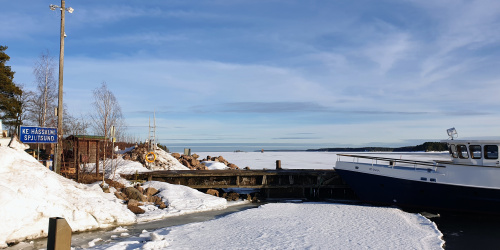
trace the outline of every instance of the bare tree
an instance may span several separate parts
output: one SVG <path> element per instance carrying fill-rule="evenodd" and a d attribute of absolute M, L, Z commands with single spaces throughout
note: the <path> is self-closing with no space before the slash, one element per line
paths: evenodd
<path fill-rule="evenodd" d="M 40 55 L 33 68 L 33 73 L 35 77 L 36 91 L 31 96 L 28 109 L 29 113 L 27 118 L 33 123 L 42 127 L 50 126 L 54 127 L 57 125 L 57 121 L 54 110 L 58 106 L 56 105 L 57 99 L 57 86 L 54 71 L 55 73 L 55 63 L 54 58 L 50 54 L 48 50 Z"/>
<path fill-rule="evenodd" d="M 63 118 L 64 122 L 63 123 L 63 130 L 65 135 L 86 135 L 87 131 L 88 127 L 89 129 L 90 124 L 86 118 L 82 116 L 78 118 L 74 117 L 67 112 L 65 107 L 64 111 L 65 115 Z"/>
<path fill-rule="evenodd" d="M 122 126 L 123 122 L 123 118 L 120 106 L 114 95 L 107 87 L 104 81 L 100 87 L 93 90 L 94 100 L 93 104 L 94 108 L 94 112 L 90 114 L 92 124 L 91 124 L 96 134 L 110 138 L 111 136 L 111 127 L 114 126 L 116 130 L 118 130 L 118 126 Z M 104 184 L 104 178 L 107 166 L 106 161 L 106 149 L 108 146 L 108 140 L 105 140 L 104 151 L 103 178 L 103 186 Z"/>
<path fill-rule="evenodd" d="M 92 124 L 91 124 L 96 134 L 110 138 L 111 127 L 115 125 L 115 128 L 123 123 L 123 118 L 120 106 L 114 95 L 107 87 L 106 83 L 104 81 L 100 87 L 93 90 L 94 102 L 93 101 L 94 112 L 90 114 Z"/>
<path fill-rule="evenodd" d="M 23 94 L 19 96 L 16 96 L 16 98 L 21 104 L 21 114 L 17 117 L 22 121 L 21 124 L 26 124 L 27 118 L 29 114 L 30 102 L 33 97 L 33 95 L 36 93 L 32 92 L 34 91 L 26 90 L 24 84 L 19 84 L 19 88 L 22 90 Z"/>

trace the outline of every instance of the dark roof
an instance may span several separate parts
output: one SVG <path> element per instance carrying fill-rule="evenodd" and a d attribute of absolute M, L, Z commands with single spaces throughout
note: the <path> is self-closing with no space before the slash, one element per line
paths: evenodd
<path fill-rule="evenodd" d="M 103 136 L 89 135 L 72 135 L 65 138 L 68 140 L 74 140 L 75 138 L 79 140 L 103 140 L 107 139 Z"/>

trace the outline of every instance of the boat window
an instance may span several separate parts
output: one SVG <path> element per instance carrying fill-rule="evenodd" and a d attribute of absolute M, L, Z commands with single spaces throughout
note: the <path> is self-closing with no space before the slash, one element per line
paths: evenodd
<path fill-rule="evenodd" d="M 450 152 L 453 158 L 457 158 L 458 156 L 457 150 L 456 149 L 456 145 L 452 144 L 450 146 Z"/>
<path fill-rule="evenodd" d="M 466 145 L 458 145 L 458 154 L 460 158 L 467 159 L 469 158 L 467 149 Z"/>
<path fill-rule="evenodd" d="M 471 158 L 476 159 L 481 159 L 482 155 L 481 150 L 481 146 L 479 145 L 471 145 L 470 144 L 469 149 L 471 156 Z"/>
<path fill-rule="evenodd" d="M 485 145 L 484 148 L 484 155 L 486 159 L 498 159 L 498 146 L 496 145 Z"/>

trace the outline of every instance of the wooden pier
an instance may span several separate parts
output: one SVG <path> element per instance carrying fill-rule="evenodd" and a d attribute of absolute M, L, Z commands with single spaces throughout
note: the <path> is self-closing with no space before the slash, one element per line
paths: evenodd
<path fill-rule="evenodd" d="M 260 189 L 263 194 L 268 198 L 344 198 L 352 196 L 352 192 L 348 186 L 343 182 L 334 170 L 287 169 L 277 169 L 275 170 L 178 170 L 156 171 L 122 176 L 130 180 L 137 180 L 160 181 L 175 184 L 183 185 L 202 190 L 211 189 L 234 188 L 249 188 Z"/>

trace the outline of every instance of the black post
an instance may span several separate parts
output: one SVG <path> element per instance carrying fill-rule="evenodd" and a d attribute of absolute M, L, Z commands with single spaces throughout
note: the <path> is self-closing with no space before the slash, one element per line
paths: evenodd
<path fill-rule="evenodd" d="M 281 166 L 281 161 L 280 160 L 276 160 L 276 170 L 281 170 L 282 169 Z"/>
<path fill-rule="evenodd" d="M 49 230 L 47 242 L 47 250 L 67 250 L 71 249 L 71 239 L 72 229 L 64 218 L 58 217 L 50 217 L 49 220 Z"/>

